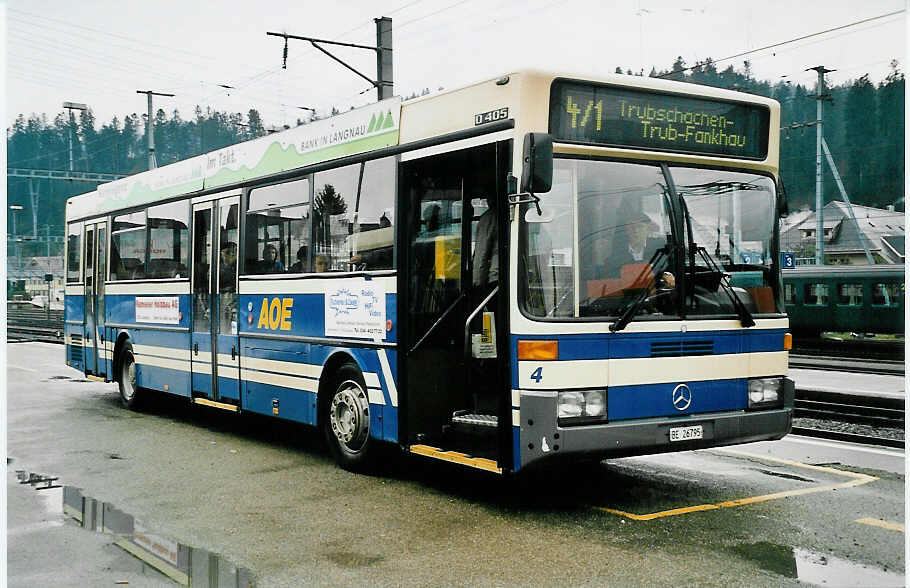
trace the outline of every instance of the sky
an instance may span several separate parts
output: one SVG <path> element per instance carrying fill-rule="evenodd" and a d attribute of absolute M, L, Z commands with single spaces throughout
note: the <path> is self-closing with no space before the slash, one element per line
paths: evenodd
<path fill-rule="evenodd" d="M 309 112 L 298 107 L 316 108 L 321 116 L 334 106 L 343 110 L 377 100 L 368 83 L 303 41 L 290 40 L 287 69 L 282 69 L 283 40 L 265 34 L 270 31 L 375 46 L 375 17 L 392 17 L 395 94 L 406 95 L 426 89 L 452 88 L 526 67 L 595 75 L 611 73 L 618 67 L 635 70 L 668 69 L 679 55 L 689 66 L 710 57 L 716 60 L 895 12 L 900 13 L 718 63 L 738 67 L 748 58 L 756 78 L 814 86 L 816 74 L 805 69 L 821 65 L 836 71 L 827 78 L 833 85 L 868 74 L 875 83 L 885 77 L 894 58 L 906 70 L 907 0 L 765 0 L 761 2 L 736 0 L 337 0 L 333 2 L 148 0 L 0 0 L 5 10 L 6 84 L 5 120 L 9 126 L 18 114 L 47 113 L 52 120 L 66 101 L 88 104 L 99 124 L 133 113 L 145 113 L 147 98 L 136 90 L 172 93 L 174 97 L 155 97 L 154 105 L 169 114 L 176 108 L 184 119 L 192 118 L 196 105 L 245 114 L 257 108 L 267 126 L 292 125 Z M 328 49 L 369 77 L 375 76 L 375 52 L 337 47 Z"/>

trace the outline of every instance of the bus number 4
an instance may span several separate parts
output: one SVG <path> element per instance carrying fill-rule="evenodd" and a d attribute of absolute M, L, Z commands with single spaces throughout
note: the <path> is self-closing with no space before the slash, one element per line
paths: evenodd
<path fill-rule="evenodd" d="M 534 380 L 536 383 L 540 383 L 542 379 L 542 367 L 538 367 L 530 376 L 530 379 Z"/>

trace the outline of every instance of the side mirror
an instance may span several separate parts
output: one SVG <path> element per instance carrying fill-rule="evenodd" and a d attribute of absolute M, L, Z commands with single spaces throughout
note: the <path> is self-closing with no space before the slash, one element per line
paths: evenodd
<path fill-rule="evenodd" d="M 521 192 L 544 193 L 549 192 L 552 186 L 553 166 L 553 146 L 552 139 L 547 133 L 529 133 L 525 135 L 523 149 L 523 168 L 521 182 Z"/>
<path fill-rule="evenodd" d="M 778 178 L 777 187 L 777 212 L 779 217 L 783 218 L 789 215 L 788 197 L 782 178 Z"/>

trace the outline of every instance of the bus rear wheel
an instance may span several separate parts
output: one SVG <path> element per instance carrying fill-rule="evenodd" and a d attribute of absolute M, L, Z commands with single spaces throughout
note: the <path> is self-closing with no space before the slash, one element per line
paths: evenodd
<path fill-rule="evenodd" d="M 329 396 L 323 404 L 322 422 L 325 436 L 333 457 L 340 466 L 351 471 L 364 471 L 371 468 L 375 442 L 370 436 L 370 410 L 368 396 L 362 375 L 356 365 L 349 363 L 341 365 L 327 389 Z"/>
<path fill-rule="evenodd" d="M 142 396 L 139 389 L 136 384 L 136 366 L 131 344 L 127 342 L 121 351 L 121 358 L 119 364 L 120 368 L 118 382 L 120 395 L 122 404 L 127 408 L 134 410 L 138 409 L 141 403 Z"/>

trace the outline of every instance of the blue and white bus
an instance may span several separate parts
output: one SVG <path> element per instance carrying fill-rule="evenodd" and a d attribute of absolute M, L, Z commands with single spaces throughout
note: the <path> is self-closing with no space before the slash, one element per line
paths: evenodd
<path fill-rule="evenodd" d="M 499 473 L 516 472 L 537 464 L 685 450 L 780 438 L 792 427 L 793 386 L 787 375 L 790 336 L 781 297 L 777 217 L 785 204 L 777 192 L 779 104 L 763 97 L 662 80 L 618 75 L 594 78 L 524 70 L 452 91 L 404 102 L 396 98 L 106 184 L 67 202 L 66 364 L 95 379 L 117 382 L 123 404 L 131 409 L 163 392 L 218 409 L 290 420 L 321 428 L 337 461 L 349 470 L 371 467 L 381 443 L 397 445 L 407 452 Z"/>

